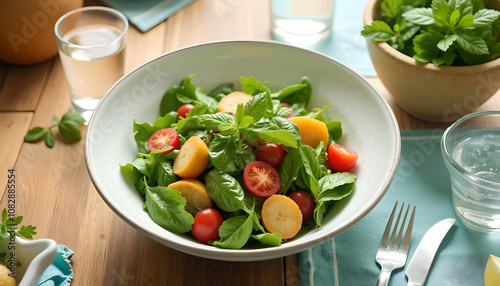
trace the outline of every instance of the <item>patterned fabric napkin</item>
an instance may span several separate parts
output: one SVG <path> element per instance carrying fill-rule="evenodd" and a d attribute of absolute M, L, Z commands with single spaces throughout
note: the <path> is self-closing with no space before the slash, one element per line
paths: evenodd
<path fill-rule="evenodd" d="M 456 222 L 441 244 L 426 281 L 426 286 L 458 286 L 483 285 L 484 270 L 489 254 L 500 256 L 500 233 L 489 233 L 476 231 L 464 225 L 457 217 L 453 210 L 449 177 L 442 158 L 440 148 L 440 140 L 443 130 L 415 130 L 411 131 L 402 131 L 402 150 L 399 166 L 394 180 L 381 202 L 365 217 L 352 227 L 329 241 L 300 253 L 300 278 L 302 286 L 315 285 L 375 285 L 381 269 L 374 259 L 386 224 L 396 201 L 416 204 L 416 213 L 408 258 L 406 266 L 393 272 L 389 285 L 406 285 L 407 281 L 404 272 L 418 244 L 427 230 L 438 221 L 447 218 L 457 218 Z"/>
<path fill-rule="evenodd" d="M 176 12 L 195 0 L 102 0 L 103 3 L 123 13 L 133 25 L 135 25 L 140 31 L 145 32 L 156 26 Z"/>
<path fill-rule="evenodd" d="M 53 262 L 45 271 L 39 281 L 38 286 L 69 286 L 73 278 L 73 272 L 70 259 L 74 253 L 71 249 L 63 245 L 57 245 L 57 251 L 56 256 Z"/>

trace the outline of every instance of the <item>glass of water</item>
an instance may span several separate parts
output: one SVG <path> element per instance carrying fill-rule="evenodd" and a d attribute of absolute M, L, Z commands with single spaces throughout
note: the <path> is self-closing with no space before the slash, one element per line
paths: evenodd
<path fill-rule="evenodd" d="M 79 113 L 88 121 L 99 101 L 113 84 L 124 74 L 124 54 L 129 23 L 125 16 L 120 12 L 110 8 L 96 6 L 82 8 L 71 11 L 59 18 L 55 25 L 54 30 L 57 42 L 59 54 L 65 75 L 69 86 L 72 104 L 72 110 Z"/>
<path fill-rule="evenodd" d="M 441 147 L 443 153 L 445 164 L 450 174 L 454 209 L 460 219 L 466 224 L 476 229 L 487 231 L 500 231 L 500 111 L 486 111 L 469 114 L 454 123 L 442 134 Z"/>
<path fill-rule="evenodd" d="M 271 0 L 271 18 L 272 34 L 277 38 L 283 41 L 294 44 L 298 46 L 311 46 L 320 43 L 331 35 L 333 22 L 333 14 L 334 0 Z"/>

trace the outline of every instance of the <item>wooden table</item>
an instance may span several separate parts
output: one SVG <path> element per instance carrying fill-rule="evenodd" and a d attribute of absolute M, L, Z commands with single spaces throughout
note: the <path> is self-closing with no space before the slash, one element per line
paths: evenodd
<path fill-rule="evenodd" d="M 0 64 L 0 190 L 6 189 L 8 169 L 14 169 L 16 177 L 16 214 L 24 216 L 25 222 L 37 226 L 38 233 L 34 238 L 51 238 L 75 251 L 72 261 L 75 275 L 73 285 L 285 285 L 299 285 L 298 255 L 266 261 L 244 263 L 208 260 L 188 255 L 166 247 L 152 240 L 130 226 L 113 213 L 100 197 L 91 182 L 84 162 L 83 140 L 76 143 L 69 143 L 58 140 L 51 150 L 41 142 L 36 144 L 23 143 L 23 137 L 29 129 L 35 126 L 50 126 L 53 116 L 60 117 L 70 109 L 69 92 L 59 59 L 55 59 L 34 66 L 22 67 Z M 215 0 L 198 0 L 146 33 L 142 33 L 134 27 L 130 27 L 126 55 L 126 72 L 166 52 L 189 45 L 209 41 L 235 39 L 270 39 L 269 0 L 237 1 Z M 393 107 L 401 129 L 445 128 L 447 124 L 432 124 L 411 117 L 398 107 L 377 78 L 368 78 Z M 496 95 L 482 106 L 481 110 L 500 109 L 500 97 Z M 5 192 L 0 203 L 2 208 L 7 206 Z M 86 5 L 100 3 L 89 1 Z"/>

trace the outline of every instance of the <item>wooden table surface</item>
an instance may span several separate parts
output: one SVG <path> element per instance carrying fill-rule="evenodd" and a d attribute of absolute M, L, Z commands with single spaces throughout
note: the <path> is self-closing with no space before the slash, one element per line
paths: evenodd
<path fill-rule="evenodd" d="M 209 260 L 188 255 L 166 247 L 150 239 L 121 220 L 101 199 L 90 180 L 84 160 L 83 140 L 76 143 L 68 143 L 58 140 L 51 150 L 41 142 L 34 144 L 23 143 L 23 137 L 29 129 L 35 126 L 50 126 L 54 116 L 60 117 L 70 110 L 69 92 L 59 59 L 57 57 L 47 62 L 32 66 L 23 67 L 0 64 L 0 190 L 6 190 L 8 169 L 14 169 L 16 177 L 16 214 L 24 216 L 25 222 L 37 226 L 38 233 L 34 238 L 51 238 L 75 251 L 72 261 L 75 276 L 73 285 L 290 285 L 299 285 L 298 255 L 261 262 L 229 262 Z M 235 39 L 270 39 L 269 0 L 238 1 L 220 0 L 198 0 L 146 33 L 142 33 L 133 26 L 129 30 L 126 54 L 126 72 L 149 60 L 167 52 L 186 46 L 208 41 Z M 445 128 L 448 124 L 435 124 L 421 121 L 408 115 L 398 107 L 377 78 L 368 78 L 393 107 L 401 129 Z M 498 94 L 478 109 L 483 110 L 500 109 L 500 98 Z M 1 203 L 2 208 L 7 206 L 5 191 Z M 92 5 L 100 2 L 85 2 Z"/>

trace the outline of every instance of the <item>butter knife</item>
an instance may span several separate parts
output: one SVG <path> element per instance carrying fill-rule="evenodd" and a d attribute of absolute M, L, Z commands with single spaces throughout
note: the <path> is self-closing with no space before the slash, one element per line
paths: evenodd
<path fill-rule="evenodd" d="M 423 286 L 424 284 L 436 253 L 442 241 L 456 220 L 452 218 L 448 218 L 441 221 L 432 226 L 425 234 L 419 244 L 409 264 L 405 273 L 408 278 L 408 282 L 407 286 Z"/>

